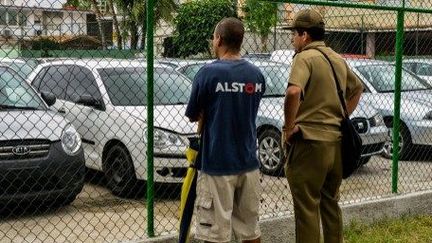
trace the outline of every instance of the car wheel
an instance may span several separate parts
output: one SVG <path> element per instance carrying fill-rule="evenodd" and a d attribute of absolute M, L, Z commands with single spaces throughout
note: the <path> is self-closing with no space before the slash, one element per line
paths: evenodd
<path fill-rule="evenodd" d="M 412 152 L 411 150 L 412 146 L 412 142 L 410 133 L 407 127 L 402 123 L 401 124 L 399 134 L 400 139 L 399 144 L 399 158 L 402 160 L 407 160 L 412 157 Z M 386 122 L 386 126 L 389 128 L 390 134 L 390 140 L 388 141 L 384 144 L 384 148 L 383 157 L 388 158 L 386 159 L 391 159 L 393 155 L 393 126 L 392 121 L 388 121 L 390 122 Z"/>
<path fill-rule="evenodd" d="M 366 156 L 368 157 L 362 157 L 360 160 L 361 165 L 365 165 L 371 160 L 371 156 Z"/>
<path fill-rule="evenodd" d="M 272 129 L 267 129 L 258 135 L 258 156 L 260 163 L 260 168 L 263 173 L 269 175 L 281 175 L 283 170 L 284 164 L 283 153 L 281 143 L 281 135 L 279 131 Z"/>
<path fill-rule="evenodd" d="M 137 196 L 139 189 L 139 184 L 137 179 L 135 173 L 132 160 L 128 151 L 124 146 L 119 145 L 115 145 L 110 148 L 105 157 L 104 164 L 104 173 L 107 180 L 108 185 L 113 194 L 120 197 L 129 198 L 133 198 Z"/>
<path fill-rule="evenodd" d="M 77 195 L 72 195 L 67 197 L 61 198 L 57 198 L 54 204 L 56 207 L 60 207 L 69 205 L 70 204 L 75 200 Z"/>

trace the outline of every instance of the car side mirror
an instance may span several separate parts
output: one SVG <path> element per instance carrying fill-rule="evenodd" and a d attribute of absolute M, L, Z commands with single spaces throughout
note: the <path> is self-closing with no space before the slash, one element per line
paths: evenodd
<path fill-rule="evenodd" d="M 86 106 L 93 107 L 99 109 L 101 108 L 101 102 L 90 95 L 86 94 L 82 94 L 78 99 L 77 103 Z"/>
<path fill-rule="evenodd" d="M 49 92 L 43 91 L 42 90 L 41 95 L 42 99 L 46 102 L 48 106 L 51 106 L 55 104 L 56 103 L 56 99 L 55 95 Z"/>

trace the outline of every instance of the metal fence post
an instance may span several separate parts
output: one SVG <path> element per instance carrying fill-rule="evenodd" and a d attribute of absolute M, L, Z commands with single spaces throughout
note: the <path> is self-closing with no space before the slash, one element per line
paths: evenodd
<path fill-rule="evenodd" d="M 400 136 L 399 138 L 400 130 L 400 116 L 401 94 L 402 63 L 403 48 L 404 28 L 404 10 L 397 10 L 397 23 L 396 46 L 396 60 L 395 83 L 394 110 L 393 125 L 392 135 L 393 137 L 392 175 L 392 193 L 398 193 L 398 173 L 399 151 L 399 146 Z"/>
<path fill-rule="evenodd" d="M 154 72 L 153 68 L 154 60 L 153 40 L 154 36 L 154 0 L 147 0 L 147 9 L 146 13 L 147 29 L 147 93 L 147 125 L 148 123 L 147 132 L 147 231 L 149 237 L 154 237 L 154 184 L 153 182 L 154 178 L 153 174 L 154 168 L 153 148 L 154 140 L 153 119 L 154 115 L 153 104 L 153 92 L 154 88 L 153 86 Z"/>

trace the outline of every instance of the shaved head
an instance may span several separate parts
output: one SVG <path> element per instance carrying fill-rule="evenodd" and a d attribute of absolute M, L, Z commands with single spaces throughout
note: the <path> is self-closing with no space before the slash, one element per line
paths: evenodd
<path fill-rule="evenodd" d="M 228 17 L 230 18 L 225 18 L 220 21 L 215 28 L 215 35 L 220 37 L 222 41 L 222 45 L 223 45 L 232 51 L 238 52 L 240 51 L 243 40 L 245 30 L 244 29 L 243 23 L 238 19 L 233 17 Z"/>

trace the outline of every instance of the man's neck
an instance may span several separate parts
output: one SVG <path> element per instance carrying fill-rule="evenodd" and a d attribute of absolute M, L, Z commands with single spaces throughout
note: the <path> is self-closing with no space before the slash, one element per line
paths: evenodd
<path fill-rule="evenodd" d="M 241 57 L 240 53 L 234 53 L 229 51 L 225 51 L 219 55 L 219 59 L 222 60 L 240 60 L 241 58 Z"/>

